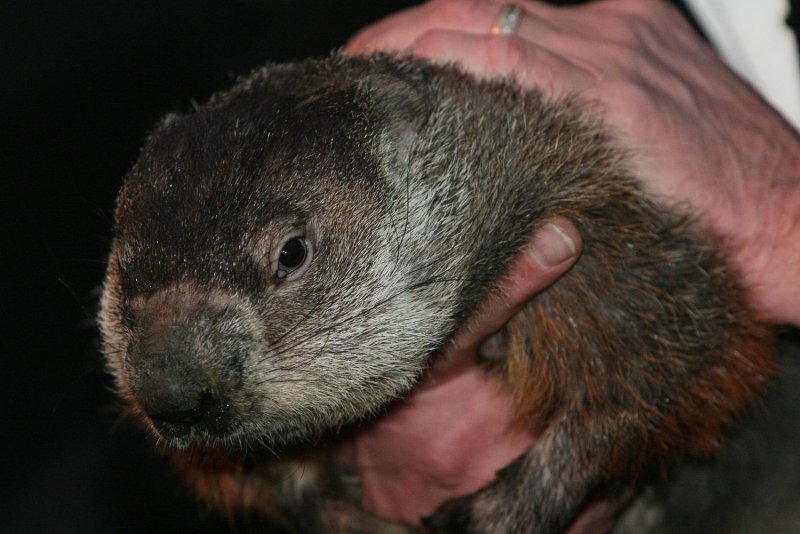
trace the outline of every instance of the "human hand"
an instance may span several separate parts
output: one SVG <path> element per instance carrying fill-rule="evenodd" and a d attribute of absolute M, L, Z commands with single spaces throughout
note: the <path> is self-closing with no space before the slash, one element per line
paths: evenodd
<path fill-rule="evenodd" d="M 359 475 L 364 506 L 382 516 L 415 524 L 448 498 L 473 492 L 490 482 L 498 469 L 508 464 L 528 449 L 535 438 L 529 431 L 512 424 L 510 394 L 503 389 L 497 376 L 476 362 L 476 354 L 482 340 L 498 329 L 536 294 L 568 270 L 577 258 L 583 245 L 575 226 L 565 219 L 557 218 L 536 232 L 501 284 L 501 289 L 491 296 L 457 336 L 407 398 L 391 407 L 388 413 L 357 434 L 351 450 L 345 452 L 346 460 Z"/>
<path fill-rule="evenodd" d="M 360 54 L 381 50 L 409 53 L 439 62 L 456 63 L 479 77 L 511 77 L 523 88 L 539 90 L 554 100 L 573 94 L 600 110 L 618 145 L 630 153 L 633 173 L 642 180 L 644 187 L 668 204 L 696 216 L 722 238 L 749 291 L 750 300 L 757 310 L 773 320 L 800 325 L 800 136 L 748 86 L 732 73 L 698 37 L 672 7 L 659 0 L 604 0 L 573 7 L 556 7 L 537 1 L 518 1 L 524 13 L 515 35 L 490 35 L 489 31 L 504 3 L 490 0 L 437 0 L 393 15 L 360 32 L 348 44 L 347 51 Z"/>

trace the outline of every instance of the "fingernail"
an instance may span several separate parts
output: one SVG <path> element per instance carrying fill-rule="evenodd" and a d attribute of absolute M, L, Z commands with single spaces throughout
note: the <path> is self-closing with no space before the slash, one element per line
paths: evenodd
<path fill-rule="evenodd" d="M 533 242 L 529 248 L 529 252 L 540 266 L 547 268 L 556 266 L 564 262 L 573 257 L 577 254 L 577 249 L 575 244 L 571 237 L 553 223 L 549 223 L 538 230 Z"/>

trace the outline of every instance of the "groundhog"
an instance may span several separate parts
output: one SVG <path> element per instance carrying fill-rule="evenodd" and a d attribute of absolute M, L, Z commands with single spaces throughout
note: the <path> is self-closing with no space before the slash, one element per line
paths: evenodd
<path fill-rule="evenodd" d="M 745 305 L 744 290 L 726 261 L 720 241 L 686 217 L 666 210 L 644 195 L 601 126 L 576 100 L 552 103 L 503 81 L 478 81 L 452 68 L 381 55 L 359 59 L 336 54 L 328 58 L 263 67 L 187 115 L 170 114 L 153 131 L 120 189 L 100 319 L 107 362 L 121 396 L 168 447 L 201 496 L 225 510 L 249 510 L 264 514 L 290 531 L 414 531 L 416 527 L 383 521 L 360 508 L 357 482 L 330 452 L 336 443 L 413 388 L 438 352 L 497 282 L 532 233 L 556 215 L 571 218 L 583 236 L 584 252 L 572 270 L 523 309 L 497 337 L 483 363 L 495 369 L 514 396 L 515 418 L 541 434 L 535 444 L 480 491 L 444 503 L 425 523 L 431 531 L 561 533 L 589 498 L 637 482 L 681 456 L 708 454 L 716 448 L 722 430 L 756 395 L 771 371 L 770 332 Z"/>

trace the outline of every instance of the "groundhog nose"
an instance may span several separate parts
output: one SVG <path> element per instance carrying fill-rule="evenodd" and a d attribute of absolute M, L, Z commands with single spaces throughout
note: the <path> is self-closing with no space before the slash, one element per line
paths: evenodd
<path fill-rule="evenodd" d="M 231 418 L 241 383 L 241 362 L 248 353 L 249 330 L 241 326 L 243 322 L 234 309 L 210 307 L 207 294 L 202 298 L 184 288 L 169 288 L 156 293 L 147 300 L 134 301 L 130 308 L 131 337 L 125 356 L 128 385 L 137 405 L 143 410 L 157 432 L 167 439 L 185 442 L 182 438 L 197 439 L 226 436 L 233 424 Z"/>
<path fill-rule="evenodd" d="M 217 397 L 211 393 L 207 385 L 186 373 L 170 373 L 156 372 L 140 377 L 135 393 L 140 405 L 147 414 L 158 431 L 167 438 L 175 438 L 187 435 L 193 427 L 205 426 L 208 420 L 213 419 L 212 414 L 219 410 L 220 403 Z"/>
<path fill-rule="evenodd" d="M 154 422 L 162 422 L 175 424 L 192 425 L 199 423 L 213 408 L 218 403 L 204 386 L 180 379 L 186 377 L 158 377 L 143 381 L 137 395 L 141 405 Z"/>
<path fill-rule="evenodd" d="M 147 351 L 137 354 L 135 370 L 132 375 L 131 387 L 140 407 L 144 410 L 157 431 L 166 439 L 187 438 L 193 429 L 209 434 L 217 434 L 224 433 L 226 404 L 222 399 L 222 379 L 216 375 L 214 368 L 207 368 L 199 364 L 193 356 L 185 351 L 174 351 L 164 346 L 164 350 L 156 352 Z"/>

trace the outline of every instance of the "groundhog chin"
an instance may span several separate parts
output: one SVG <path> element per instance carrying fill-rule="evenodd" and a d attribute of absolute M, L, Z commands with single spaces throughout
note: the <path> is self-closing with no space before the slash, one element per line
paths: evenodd
<path fill-rule="evenodd" d="M 306 446 L 339 433 L 343 427 L 357 426 L 360 420 L 374 417 L 375 413 L 354 414 L 352 408 L 345 403 L 327 406 L 328 410 L 314 411 L 306 405 L 302 409 L 281 411 L 259 410 L 251 404 L 233 401 L 208 404 L 214 408 L 186 413 L 180 418 L 163 416 L 148 412 L 134 394 L 128 396 L 134 415 L 148 427 L 160 445 L 172 450 L 184 450 L 194 446 L 218 448 L 243 451 L 264 448 L 274 451 Z"/>
<path fill-rule="evenodd" d="M 271 449 L 277 449 L 288 445 L 312 441 L 325 433 L 324 429 L 299 428 L 293 425 L 275 422 L 260 426 L 238 424 L 233 420 L 219 419 L 217 426 L 197 425 L 184 422 L 161 421 L 145 415 L 144 419 L 160 444 L 165 445 L 168 449 L 183 450 L 195 446 L 243 450 L 266 446 Z"/>

